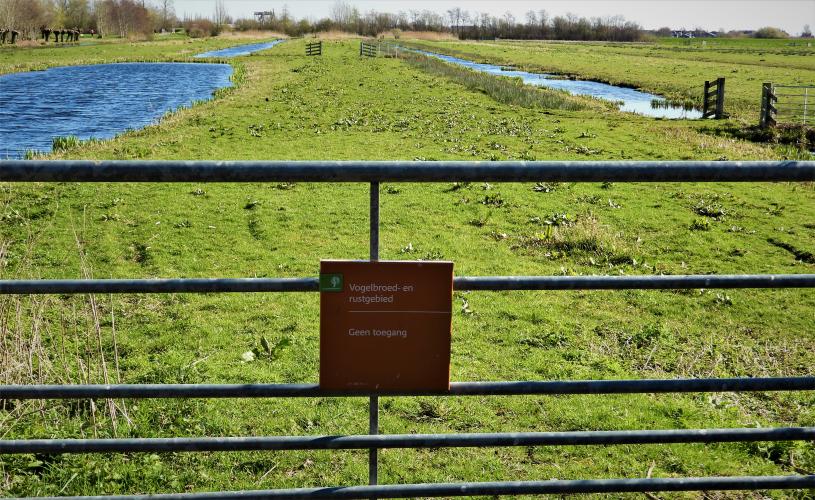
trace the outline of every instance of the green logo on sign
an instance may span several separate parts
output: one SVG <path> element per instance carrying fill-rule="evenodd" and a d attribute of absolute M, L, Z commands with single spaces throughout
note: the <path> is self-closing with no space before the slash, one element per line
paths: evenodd
<path fill-rule="evenodd" d="M 342 292 L 343 288 L 343 276 L 340 274 L 320 274 L 320 292 Z"/>

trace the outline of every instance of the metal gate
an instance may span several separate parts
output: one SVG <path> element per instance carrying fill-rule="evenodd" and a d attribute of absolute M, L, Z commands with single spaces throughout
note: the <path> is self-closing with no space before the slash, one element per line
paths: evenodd
<path fill-rule="evenodd" d="M 815 475 L 744 477 L 658 478 L 377 485 L 377 450 L 387 448 L 417 448 L 643 444 L 815 440 L 814 427 L 669 430 L 379 435 L 379 396 L 431 395 L 456 397 L 526 395 L 790 391 L 815 391 L 815 376 L 767 378 L 471 382 L 453 382 L 449 391 L 417 394 L 387 393 L 326 392 L 314 384 L 0 386 L 0 399 L 169 398 L 266 398 L 369 397 L 370 408 L 369 435 L 343 436 L 285 436 L 220 438 L 0 440 L 0 453 L 99 453 L 349 449 L 370 450 L 369 485 L 276 490 L 153 495 L 149 498 L 200 499 L 321 498 L 370 498 L 679 491 L 795 489 L 815 488 Z M 379 259 L 379 182 L 443 182 L 460 181 L 519 182 L 792 182 L 815 181 L 815 162 L 316 162 L 0 161 L 0 182 L 370 182 L 370 260 Z M 553 276 L 459 277 L 453 282 L 455 290 L 585 290 L 731 288 L 815 288 L 815 274 L 789 275 L 617 276 Z M 0 294 L 21 294 L 277 292 L 318 292 L 318 278 L 292 279 L 51 280 L 0 281 Z M 135 498 L 130 495 L 104 498 Z"/>

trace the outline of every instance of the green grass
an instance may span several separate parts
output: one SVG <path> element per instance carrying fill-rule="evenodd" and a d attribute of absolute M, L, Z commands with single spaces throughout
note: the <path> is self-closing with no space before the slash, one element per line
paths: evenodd
<path fill-rule="evenodd" d="M 118 39 L 102 39 L 98 44 L 90 46 L 75 45 L 60 47 L 47 46 L 32 48 L 24 48 L 9 46 L 0 47 L 0 74 L 16 72 L 41 70 L 56 66 L 97 64 L 123 62 L 160 62 L 164 61 L 205 62 L 216 62 L 211 59 L 192 59 L 196 54 L 243 44 L 265 41 L 259 40 L 224 38 L 210 38 L 200 39 L 180 38 L 175 34 L 152 42 L 131 42 Z"/>
<path fill-rule="evenodd" d="M 772 148 L 700 133 L 694 124 L 632 116 L 605 109 L 543 110 L 499 103 L 490 96 L 394 59 L 359 59 L 356 42 L 325 43 L 323 58 L 304 58 L 302 41 L 291 41 L 257 56 L 241 58 L 242 83 L 212 101 L 170 115 L 158 125 L 59 153 L 60 158 L 224 159 L 775 159 L 783 154 Z M 811 184 L 387 184 L 382 187 L 382 258 L 389 259 L 445 258 L 455 262 L 457 275 L 812 273 L 815 267 L 803 257 L 815 251 L 815 190 Z M 367 257 L 367 186 L 355 184 L 61 184 L 0 185 L 0 278 L 316 276 L 320 259 Z M 455 293 L 451 379 L 458 381 L 813 375 L 813 294 L 807 290 L 672 291 Z M 66 382 L 185 383 L 315 382 L 318 378 L 318 297 L 314 294 L 173 295 L 0 298 L 0 383 Z M 382 398 L 381 429 L 387 433 L 693 428 L 815 425 L 815 397 L 808 393 L 535 397 Z M 383 483 L 605 477 L 660 477 L 785 474 L 815 470 L 815 448 L 805 443 L 576 447 L 383 451 L 380 479 Z M 270 488 L 366 483 L 366 451 L 0 457 L 0 495 L 97 494 Z M 216 400 L 7 403 L 0 405 L 0 434 L 4 439 L 46 437 L 143 437 L 366 433 L 367 399 L 312 400 Z M 134 45 L 132 57 L 177 57 L 188 45 Z M 272 355 L 246 364 L 240 355 L 261 346 L 261 337 L 280 348 Z M 79 47 L 74 56 L 80 60 L 108 59 L 96 47 Z M 36 64 L 64 64 L 71 61 L 56 53 Z M 716 498 L 756 498 L 736 491 Z M 772 498 L 792 497 L 795 493 L 766 492 Z M 670 498 L 698 498 L 691 493 L 665 495 Z"/>
<path fill-rule="evenodd" d="M 561 74 L 638 88 L 661 95 L 681 103 L 692 102 L 701 107 L 704 81 L 726 77 L 726 111 L 741 122 L 758 123 L 762 82 L 791 85 L 811 85 L 815 83 L 815 48 L 806 46 L 806 41 L 792 41 L 718 40 L 698 41 L 664 40 L 658 43 L 623 44 L 619 43 L 572 43 L 505 41 L 499 42 L 418 42 L 423 48 L 494 64 L 511 65 L 530 71 Z"/>

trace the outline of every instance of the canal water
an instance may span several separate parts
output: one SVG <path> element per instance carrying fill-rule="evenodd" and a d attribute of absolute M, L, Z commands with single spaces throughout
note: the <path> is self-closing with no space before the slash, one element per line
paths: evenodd
<path fill-rule="evenodd" d="M 27 151 L 50 152 L 54 137 L 75 136 L 81 139 L 108 139 L 130 129 L 138 129 L 154 123 L 167 112 L 212 98 L 213 92 L 218 89 L 231 86 L 232 66 L 225 64 L 190 63 L 122 63 L 85 66 L 58 67 L 42 71 L 0 75 L 0 158 L 22 158 Z"/>
<path fill-rule="evenodd" d="M 248 55 L 263 50 L 270 49 L 283 42 L 285 40 L 276 40 L 271 42 L 252 44 L 238 46 L 225 49 L 202 53 L 195 56 L 197 58 L 211 58 L 215 57 L 226 58 L 236 57 Z"/>
<path fill-rule="evenodd" d="M 413 50 L 420 53 L 443 60 L 450 63 L 467 67 L 476 71 L 510 77 L 520 77 L 525 84 L 555 89 L 564 90 L 574 95 L 584 95 L 619 103 L 620 110 L 657 118 L 680 119 L 700 119 L 702 114 L 700 111 L 670 105 L 663 97 L 645 92 L 598 82 L 562 79 L 550 74 L 532 73 L 505 68 L 497 65 L 478 63 L 446 55 L 419 50 Z"/>

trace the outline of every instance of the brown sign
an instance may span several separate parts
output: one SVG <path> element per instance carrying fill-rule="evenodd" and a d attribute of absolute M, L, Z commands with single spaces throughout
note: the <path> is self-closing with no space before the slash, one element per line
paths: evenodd
<path fill-rule="evenodd" d="M 327 390 L 395 391 L 449 390 L 449 378 L 452 306 L 453 262 L 322 261 L 320 280 L 321 299 L 320 310 L 320 387 Z"/>

